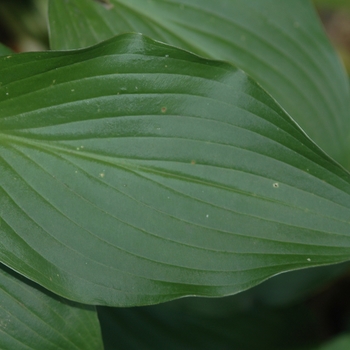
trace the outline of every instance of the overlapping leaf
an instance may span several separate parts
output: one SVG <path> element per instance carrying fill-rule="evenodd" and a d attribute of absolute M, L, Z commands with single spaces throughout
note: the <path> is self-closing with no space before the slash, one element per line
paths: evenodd
<path fill-rule="evenodd" d="M 46 291 L 1 265 L 0 272 L 0 349 L 45 349 L 50 350 L 65 349 L 89 349 L 93 350 L 102 349 L 102 341 L 96 312 L 94 307 L 85 306 L 73 303 L 58 297 Z"/>
<path fill-rule="evenodd" d="M 125 35 L 82 51 L 32 53 L 0 58 L 0 155 L 1 261 L 60 295 L 82 302 L 123 306 L 155 303 L 186 295 L 220 296 L 244 290 L 279 272 L 300 268 L 339 262 L 350 259 L 350 175 L 320 151 L 270 97 L 244 73 L 224 63 L 205 60 L 138 35 Z"/>
<path fill-rule="evenodd" d="M 302 127 L 315 142 L 338 161 L 350 169 L 349 157 L 350 147 L 347 141 L 350 137 L 349 100 L 349 91 L 344 71 L 336 54 L 329 43 L 310 2 L 305 0 L 284 1 L 276 0 L 149 0 L 109 0 L 98 2 L 87 0 L 68 0 L 64 1 L 50 1 L 50 12 L 51 44 L 53 49 L 63 49 L 84 47 L 124 32 L 140 32 L 154 38 L 211 58 L 226 60 L 243 69 L 267 90 L 277 101 Z"/>

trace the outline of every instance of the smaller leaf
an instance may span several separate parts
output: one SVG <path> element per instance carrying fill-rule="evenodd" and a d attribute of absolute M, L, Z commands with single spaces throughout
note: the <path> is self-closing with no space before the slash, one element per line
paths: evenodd
<path fill-rule="evenodd" d="M 0 272 L 0 348 L 9 350 L 34 349 L 56 350 L 60 349 L 85 350 L 94 350 L 103 348 L 97 315 L 94 307 L 74 303 L 54 295 L 14 272 L 1 264 Z"/>

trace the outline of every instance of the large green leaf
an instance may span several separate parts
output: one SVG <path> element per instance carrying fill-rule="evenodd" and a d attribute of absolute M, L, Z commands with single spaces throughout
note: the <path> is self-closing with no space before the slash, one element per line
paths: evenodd
<path fill-rule="evenodd" d="M 155 39 L 175 45 L 206 57 L 225 60 L 241 68 L 262 85 L 301 126 L 319 146 L 345 166 L 350 168 L 350 149 L 346 139 L 350 136 L 349 101 L 349 92 L 344 70 L 336 54 L 329 43 L 310 2 L 305 0 L 284 1 L 278 0 L 149 0 L 108 0 L 109 6 L 89 0 L 68 0 L 64 1 L 50 1 L 49 16 L 52 49 L 78 48 L 90 45 L 124 32 L 141 32 Z"/>
<path fill-rule="evenodd" d="M 56 296 L 13 272 L 1 264 L 0 271 L 0 349 L 5 350 L 19 350 L 24 349 L 47 350 L 68 349 L 95 350 L 103 348 L 99 324 L 95 308 L 73 303 Z"/>
<path fill-rule="evenodd" d="M 0 155 L 1 261 L 56 293 L 81 302 L 122 306 L 155 303 L 186 295 L 218 296 L 242 291 L 279 272 L 350 260 L 350 175 L 316 147 L 274 101 L 253 81 L 242 72 L 225 63 L 209 61 L 138 35 L 125 35 L 82 51 L 29 53 L 0 58 Z"/>

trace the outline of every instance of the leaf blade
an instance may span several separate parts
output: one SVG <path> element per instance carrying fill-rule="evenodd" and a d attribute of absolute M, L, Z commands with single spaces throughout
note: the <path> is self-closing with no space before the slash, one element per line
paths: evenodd
<path fill-rule="evenodd" d="M 1 261 L 60 295 L 85 303 L 125 306 L 156 303 L 187 295 L 216 296 L 237 293 L 283 271 L 349 260 L 349 231 L 350 193 L 349 174 L 317 148 L 267 94 L 244 73 L 224 63 L 209 61 L 138 35 L 125 35 L 88 49 L 64 53 L 52 52 L 18 55 L 1 61 L 3 84 L 0 91 L 1 169 L 2 242 Z"/>
<path fill-rule="evenodd" d="M 31 349 L 35 348 L 56 349 L 102 349 L 102 343 L 96 311 L 93 307 L 79 305 L 55 296 L 30 282 L 2 265 L 0 272 L 1 277 L 0 282 L 1 305 L 0 312 L 1 319 L 0 326 L 0 345 L 2 349 Z"/>

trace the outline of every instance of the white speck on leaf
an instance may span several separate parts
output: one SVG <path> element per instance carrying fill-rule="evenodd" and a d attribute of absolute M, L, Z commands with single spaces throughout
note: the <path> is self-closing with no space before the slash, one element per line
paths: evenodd
<path fill-rule="evenodd" d="M 275 188 L 279 188 L 279 184 L 277 183 L 273 183 L 273 187 Z"/>

